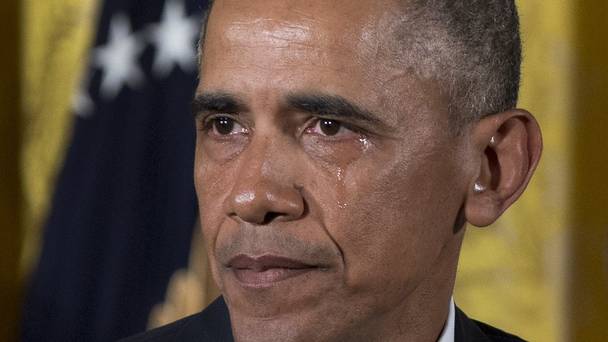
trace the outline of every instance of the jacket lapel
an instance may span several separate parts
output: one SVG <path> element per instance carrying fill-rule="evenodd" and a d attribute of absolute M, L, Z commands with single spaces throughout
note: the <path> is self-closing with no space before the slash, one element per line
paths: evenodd
<path fill-rule="evenodd" d="M 474 321 L 469 318 L 456 306 L 455 327 L 455 342 L 487 342 L 491 341 L 483 332 L 477 325 Z"/>
<path fill-rule="evenodd" d="M 222 296 L 212 303 L 192 321 L 181 329 L 176 337 L 175 341 L 186 342 L 233 342 L 233 339 L 229 314 L 227 307 Z"/>

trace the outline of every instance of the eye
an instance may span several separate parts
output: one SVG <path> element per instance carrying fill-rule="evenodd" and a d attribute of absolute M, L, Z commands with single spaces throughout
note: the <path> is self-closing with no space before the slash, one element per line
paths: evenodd
<path fill-rule="evenodd" d="M 348 132 L 352 132 L 347 128 L 340 122 L 336 120 L 328 119 L 324 119 L 322 118 L 315 121 L 314 125 L 307 129 L 307 133 L 310 133 L 324 136 L 333 137 L 339 134 L 342 134 Z"/>
<path fill-rule="evenodd" d="M 208 121 L 206 126 L 211 129 L 213 134 L 222 136 L 240 134 L 246 134 L 247 130 L 235 120 L 230 117 L 226 116 L 220 116 L 212 118 Z"/>

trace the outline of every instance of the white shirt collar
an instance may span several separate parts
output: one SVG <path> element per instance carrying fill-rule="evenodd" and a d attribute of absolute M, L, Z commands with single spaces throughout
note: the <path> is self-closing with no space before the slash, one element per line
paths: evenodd
<path fill-rule="evenodd" d="M 453 296 L 450 300 L 448 317 L 445 324 L 444 328 L 437 342 L 454 342 L 455 334 L 455 306 Z"/>

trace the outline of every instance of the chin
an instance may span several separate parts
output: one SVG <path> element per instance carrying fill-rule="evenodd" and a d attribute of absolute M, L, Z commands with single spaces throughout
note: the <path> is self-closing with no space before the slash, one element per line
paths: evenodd
<path fill-rule="evenodd" d="M 343 340 L 333 332 L 340 331 L 335 325 L 339 325 L 335 317 L 340 317 L 342 322 L 347 322 L 346 315 L 343 311 L 344 300 L 336 300 L 343 291 L 336 287 L 335 273 L 328 271 L 310 271 L 269 284 L 249 283 L 243 283 L 231 271 L 225 271 L 221 273 L 222 283 L 222 291 L 229 309 L 235 340 L 240 342 L 269 341 L 330 341 Z"/>
<path fill-rule="evenodd" d="M 322 305 L 328 293 L 335 293 L 337 289 L 331 284 L 336 284 L 335 272 L 324 270 L 312 270 L 305 272 L 297 272 L 291 276 L 268 280 L 269 276 L 262 279 L 252 277 L 241 277 L 230 269 L 224 269 L 221 273 L 221 288 L 231 313 L 238 313 L 239 317 L 249 317 L 260 320 L 271 320 L 280 319 L 318 308 Z"/>
<path fill-rule="evenodd" d="M 341 330 L 331 324 L 332 318 L 318 311 L 296 311 L 273 317 L 263 318 L 241 315 L 238 311 L 230 314 L 232 322 L 233 330 L 235 341 L 240 342 L 278 341 L 285 342 L 306 342 L 313 341 L 317 342 L 328 341 L 353 341 L 344 336 L 340 337 L 336 332 Z"/>

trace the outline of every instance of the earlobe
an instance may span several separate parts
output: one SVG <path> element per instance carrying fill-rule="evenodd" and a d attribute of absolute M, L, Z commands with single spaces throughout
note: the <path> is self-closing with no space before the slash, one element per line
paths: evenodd
<path fill-rule="evenodd" d="M 483 227 L 492 223 L 513 203 L 517 200 L 526 187 L 538 163 L 542 148 L 542 140 L 539 126 L 533 116 L 528 112 L 521 110 L 512 110 L 489 116 L 478 121 L 472 131 L 472 138 L 474 145 L 474 152 L 479 161 L 477 175 L 470 186 L 465 205 L 465 216 L 468 222 L 476 226 Z"/>

